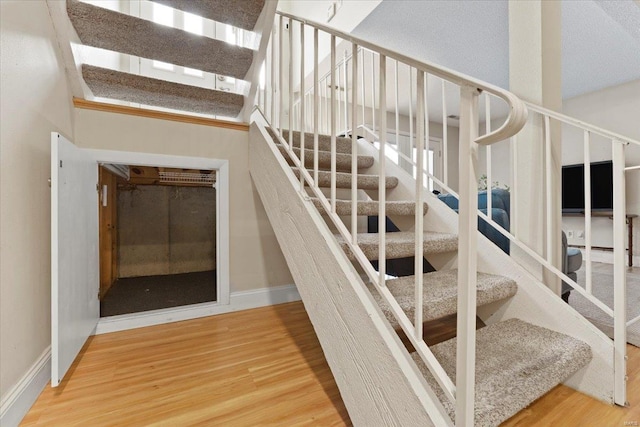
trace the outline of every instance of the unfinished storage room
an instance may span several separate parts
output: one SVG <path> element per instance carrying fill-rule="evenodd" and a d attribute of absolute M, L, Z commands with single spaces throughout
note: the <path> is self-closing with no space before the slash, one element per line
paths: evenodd
<path fill-rule="evenodd" d="M 100 312 L 101 318 L 217 301 L 217 220 L 216 170 L 193 170 L 162 167 L 102 164 L 99 167 Z"/>

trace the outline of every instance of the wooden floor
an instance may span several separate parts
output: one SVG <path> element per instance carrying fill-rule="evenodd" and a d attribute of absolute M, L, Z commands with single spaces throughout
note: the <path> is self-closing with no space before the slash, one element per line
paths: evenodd
<path fill-rule="evenodd" d="M 302 303 L 298 302 L 188 321 L 96 336 L 91 339 L 59 388 L 46 388 L 23 421 L 23 426 L 213 426 L 245 426 L 350 425 L 349 418 Z"/>
<path fill-rule="evenodd" d="M 336 426 L 351 425 L 349 418 L 302 303 L 297 302 L 282 305 L 188 321 L 97 336 L 91 339 L 59 388 L 46 388 L 23 421 L 22 426 L 259 426 L 295 426 L 299 425 Z M 629 409 L 608 405 L 561 385 L 506 422 L 502 426 L 619 426 L 640 424 L 640 349 L 628 345 L 629 365 Z"/>

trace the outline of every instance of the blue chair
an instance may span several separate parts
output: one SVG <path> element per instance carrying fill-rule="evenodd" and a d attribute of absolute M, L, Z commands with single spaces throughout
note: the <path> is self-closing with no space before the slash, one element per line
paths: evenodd
<path fill-rule="evenodd" d="M 491 189 L 492 199 L 492 219 L 506 231 L 510 231 L 510 193 L 503 189 Z M 510 254 L 510 241 L 495 228 L 480 217 L 478 223 L 478 230 L 507 254 Z M 457 198 L 450 194 L 442 194 L 437 197 L 455 211 L 458 212 L 459 207 L 459 203 Z M 487 204 L 487 191 L 480 191 L 478 194 L 478 209 L 483 213 L 488 215 Z"/>
<path fill-rule="evenodd" d="M 510 193 L 503 189 L 495 188 L 491 190 L 492 198 L 492 217 L 494 221 L 506 231 L 510 231 Z M 579 270 L 582 264 L 582 254 L 579 249 L 568 247 L 566 234 L 562 231 L 562 272 L 575 281 L 577 277 L 577 270 Z M 479 217 L 478 224 L 478 230 L 507 254 L 510 254 L 509 240 L 483 219 Z M 450 207 L 457 212 L 459 207 L 457 198 L 450 194 L 441 194 L 437 197 Z M 487 191 L 480 191 L 478 194 L 478 209 L 487 214 Z M 561 294 L 563 298 L 567 303 L 572 287 L 563 281 Z"/>

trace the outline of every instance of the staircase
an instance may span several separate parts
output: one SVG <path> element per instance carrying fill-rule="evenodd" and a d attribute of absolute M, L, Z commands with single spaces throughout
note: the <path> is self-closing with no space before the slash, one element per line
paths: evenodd
<path fill-rule="evenodd" d="M 389 161 L 366 139 L 355 140 L 354 132 L 376 140 L 352 119 L 365 114 L 366 95 L 359 106 L 357 89 L 348 101 L 347 88 L 357 87 L 355 71 L 349 86 L 346 65 L 343 73 L 344 98 L 332 87 L 324 93 L 328 108 L 310 114 L 302 101 L 295 112 L 293 100 L 306 98 L 304 67 L 295 89 L 290 67 L 288 90 L 280 77 L 288 68 L 280 57 L 286 37 L 291 42 L 293 23 L 332 35 L 330 77 L 336 79 L 335 36 L 351 44 L 353 69 L 358 72 L 358 47 L 366 47 L 380 56 L 370 64 L 383 76 L 387 68 L 379 48 L 322 26 L 281 14 L 270 38 L 276 2 L 257 0 L 236 0 L 152 0 L 156 3 L 258 33 L 259 41 L 252 50 L 76 0 L 66 0 L 65 11 L 67 41 L 246 81 L 247 89 L 236 92 L 177 83 L 73 60 L 84 98 L 97 97 L 195 113 L 247 120 L 257 94 L 259 108 L 251 116 L 249 169 L 352 419 L 356 425 L 424 425 L 497 426 L 562 382 L 603 400 L 614 401 L 614 347 L 606 337 L 549 291 L 544 284 L 476 231 L 477 213 L 464 207 L 463 199 L 473 201 L 474 168 L 460 172 L 460 218 L 424 188 L 412 175 Z M 425 114 L 422 95 L 425 73 L 461 87 L 460 157 L 472 159 L 474 153 L 464 148 L 463 141 L 491 144 L 514 135 L 524 125 L 526 110 L 514 95 L 431 64 L 416 63 L 387 51 L 396 62 L 405 61 L 417 74 L 416 117 Z M 479 90 L 500 98 L 512 108 L 504 126 L 479 137 L 471 125 Z M 423 339 L 424 323 L 457 314 L 459 336 L 429 347 Z M 386 279 L 383 261 L 376 271 L 371 262 L 411 257 L 416 259 L 416 275 Z M 362 223 L 369 216 L 380 216 L 382 233 L 365 233 Z M 416 119 L 417 142 L 428 133 L 427 122 Z M 266 57 L 266 88 L 259 89 L 258 72 Z M 387 111 L 384 96 L 376 103 L 373 88 L 371 111 Z M 384 221 L 388 216 L 401 228 L 399 232 L 385 232 Z M 476 313 L 486 326 L 474 332 Z M 436 268 L 431 272 L 423 271 L 423 258 Z M 60 12 L 58 2 L 49 2 L 53 15 Z M 380 116 L 379 136 L 386 128 L 386 119 Z M 312 82 L 319 82 L 317 57 Z M 337 136 L 339 126 L 352 138 Z M 286 36 L 282 24 L 286 21 L 290 32 Z M 424 172 L 417 161 L 418 177 Z M 387 89 L 380 83 L 378 94 Z"/>
<path fill-rule="evenodd" d="M 512 416 L 587 365 L 592 359 L 591 349 L 586 343 L 566 335 L 516 319 L 511 319 L 495 323 L 479 330 L 477 337 L 477 360 L 475 426 L 496 426 Z M 423 274 L 423 322 L 427 322 L 454 314 L 457 310 L 457 269 L 445 269 Z M 494 274 L 477 273 L 477 306 L 505 303 L 517 293 L 517 283 L 510 278 Z M 414 275 L 387 280 L 386 287 L 410 320 L 415 313 Z M 423 254 L 427 259 L 436 254 L 448 254 L 453 257 L 457 251 L 458 235 L 434 231 L 424 231 Z M 386 260 L 413 256 L 415 248 L 415 232 L 387 232 Z M 456 365 L 456 338 L 431 346 L 433 353 L 450 377 L 455 379 Z M 418 353 L 412 352 L 412 357 L 451 418 L 455 417 L 455 408 L 446 397 Z M 382 313 L 397 334 L 402 335 L 401 326 L 389 305 L 377 291 L 374 284 L 368 281 L 365 284 Z M 378 260 L 379 238 L 376 233 L 358 234 L 358 243 L 368 260 Z M 416 204 L 412 201 L 390 201 L 386 203 L 386 214 L 397 216 L 414 216 Z M 358 167 L 358 190 L 378 190 L 379 175 L 367 174 L 367 167 Z M 281 153 L 287 152 L 287 142 L 279 138 L 272 129 L 268 129 L 269 142 L 284 162 L 291 163 L 291 159 Z M 378 215 L 378 202 L 371 200 L 357 201 L 358 216 Z M 335 234 L 335 240 L 349 260 L 355 263 L 355 257 L 342 235 Z M 340 215 L 350 215 L 352 201 L 337 199 L 336 211 Z M 350 139 L 339 137 L 338 152 L 340 156 L 350 156 Z M 330 175 L 330 167 L 320 165 L 318 186 L 328 189 L 330 180 L 321 178 L 323 174 Z M 261 194 L 263 178 L 260 168 L 251 167 L 252 174 Z M 307 202 L 321 215 L 326 211 L 318 198 L 310 197 Z M 398 178 L 386 176 L 387 190 L 391 194 L 398 185 Z M 271 201 L 265 196 L 262 200 L 271 218 L 272 204 L 281 206 L 281 201 Z M 373 164 L 375 159 L 371 156 L 359 155 L 358 164 Z M 347 189 L 351 181 L 350 173 L 345 173 L 344 181 Z M 330 156 L 330 151 L 318 150 L 319 158 Z M 290 167 L 295 180 L 299 180 L 298 168 Z M 423 204 L 423 213 L 428 214 L 428 204 Z M 283 246 L 289 243 L 278 237 Z M 321 136 L 319 140 L 327 140 L 329 136 Z M 293 152 L 299 153 L 299 149 L 294 148 Z M 296 261 L 288 259 L 290 265 Z"/>

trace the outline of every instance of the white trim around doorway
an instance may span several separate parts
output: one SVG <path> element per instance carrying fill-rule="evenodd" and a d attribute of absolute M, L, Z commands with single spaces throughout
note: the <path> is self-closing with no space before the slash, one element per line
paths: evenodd
<path fill-rule="evenodd" d="M 87 149 L 91 153 L 97 164 L 104 163 L 158 167 L 178 168 L 208 170 L 216 170 L 217 179 L 216 184 L 216 246 L 217 301 L 213 303 L 205 303 L 203 305 L 229 306 L 230 299 L 229 220 L 229 161 L 224 159 L 202 158 L 135 152 Z M 137 314 L 125 315 L 132 320 L 135 316 L 148 317 L 150 312 Z M 176 309 L 156 310 L 160 312 L 177 310 Z M 118 330 L 128 329 L 121 326 Z M 197 307 L 203 304 L 197 304 L 191 307 Z M 167 320 L 160 323 L 166 323 L 172 320 Z M 188 307 L 182 307 L 183 311 Z M 112 316 L 120 318 L 123 316 Z M 182 318 L 178 320 L 186 320 Z"/>

